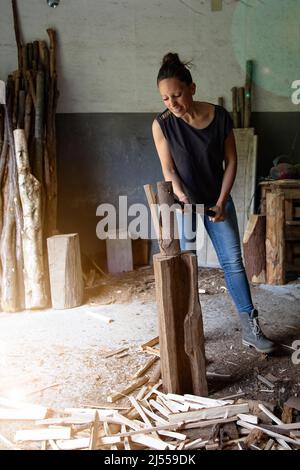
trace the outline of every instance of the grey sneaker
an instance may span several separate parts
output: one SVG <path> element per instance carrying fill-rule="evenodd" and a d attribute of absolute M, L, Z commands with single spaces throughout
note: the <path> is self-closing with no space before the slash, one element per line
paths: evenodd
<path fill-rule="evenodd" d="M 247 346 L 252 346 L 258 351 L 264 353 L 269 353 L 275 350 L 276 347 L 274 343 L 266 338 L 263 333 L 259 325 L 258 317 L 258 313 L 255 308 L 251 313 L 241 313 L 240 316 L 243 333 L 242 343 Z"/>

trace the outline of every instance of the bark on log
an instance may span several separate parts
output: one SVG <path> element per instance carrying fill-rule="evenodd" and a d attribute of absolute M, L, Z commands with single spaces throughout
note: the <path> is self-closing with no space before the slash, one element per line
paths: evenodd
<path fill-rule="evenodd" d="M 25 295 L 25 305 L 27 309 L 43 308 L 47 306 L 48 302 L 46 291 L 46 274 L 43 257 L 43 245 L 41 219 L 41 186 L 38 180 L 30 173 L 27 146 L 24 130 L 18 129 L 14 131 L 17 166 L 18 172 L 18 181 L 24 221 L 23 230 L 23 235 L 24 273 Z"/>
<path fill-rule="evenodd" d="M 197 285 L 197 274 L 196 255 L 189 253 L 183 253 L 176 256 L 153 255 L 156 286 L 156 294 L 158 310 L 160 346 L 161 367 L 164 390 L 173 393 L 194 393 L 207 396 L 207 389 L 204 350 L 204 342 L 201 313 L 201 308 L 199 303 Z"/>
<path fill-rule="evenodd" d="M 4 312 L 15 312 L 21 309 L 20 308 L 18 298 L 18 282 L 16 266 L 16 258 L 15 245 L 16 233 L 15 212 L 14 207 L 13 194 L 9 192 L 9 184 L 8 182 L 3 192 L 7 193 L 8 200 L 6 210 L 1 237 L 1 263 L 2 267 L 1 290 L 1 307 Z"/>
<path fill-rule="evenodd" d="M 16 0 L 12 0 L 12 6 L 13 14 L 14 26 L 15 36 L 18 52 L 18 67 L 20 71 L 22 68 L 22 44 L 20 28 L 19 23 L 18 13 L 17 2 Z"/>
<path fill-rule="evenodd" d="M 63 309 L 72 308 L 82 304 L 83 296 L 83 282 L 80 251 L 79 240 L 78 234 L 68 234 L 64 235 L 56 235 L 47 239 L 50 282 L 52 305 L 53 309 Z"/>
<path fill-rule="evenodd" d="M 25 103 L 25 113 L 24 126 L 26 141 L 28 142 L 29 140 L 31 128 L 31 122 L 32 102 L 33 104 L 31 94 L 28 92 L 26 96 Z"/>
<path fill-rule="evenodd" d="M 266 216 L 254 214 L 251 214 L 245 232 L 243 242 L 243 246 L 245 265 L 247 276 L 250 282 L 255 283 L 266 283 Z"/>
<path fill-rule="evenodd" d="M 178 234 L 176 215 L 174 210 L 170 210 L 175 203 L 174 198 L 173 190 L 171 182 L 158 182 L 157 185 L 157 193 L 159 206 L 160 210 L 161 224 L 162 229 L 161 232 L 162 239 L 160 241 L 160 248 L 162 253 L 168 256 L 176 255 L 181 252 Z"/>

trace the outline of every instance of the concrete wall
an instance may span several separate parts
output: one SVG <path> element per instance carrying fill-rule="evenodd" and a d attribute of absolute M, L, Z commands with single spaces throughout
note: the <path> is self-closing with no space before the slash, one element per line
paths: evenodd
<path fill-rule="evenodd" d="M 47 38 L 46 29 L 53 26 L 58 34 L 58 66 L 60 95 L 57 120 L 58 128 L 59 200 L 60 228 L 64 231 L 80 231 L 83 250 L 92 253 L 104 251 L 95 234 L 96 223 L 95 208 L 102 202 L 116 202 L 118 195 L 127 193 L 131 202 L 145 202 L 142 185 L 147 182 L 154 182 L 161 179 L 160 167 L 151 138 L 151 123 L 156 113 L 163 109 L 156 87 L 156 77 L 162 56 L 170 50 L 178 52 L 183 59 L 193 59 L 192 75 L 197 85 L 196 99 L 217 102 L 218 96 L 224 96 L 227 109 L 231 110 L 230 89 L 234 86 L 243 86 L 246 60 L 253 59 L 255 63 L 253 102 L 253 122 L 259 136 L 258 165 L 259 175 L 267 175 L 273 158 L 279 154 L 289 152 L 296 131 L 300 125 L 298 114 L 300 106 L 291 103 L 292 81 L 300 79 L 300 0 L 249 0 L 242 2 L 224 0 L 222 12 L 211 12 L 211 0 L 61 0 L 59 7 L 54 9 L 48 7 L 46 0 L 18 0 L 22 32 L 25 42 Z M 0 0 L 0 80 L 17 67 L 17 58 L 10 0 Z M 294 155 L 300 160 L 300 141 Z"/>
<path fill-rule="evenodd" d="M 212 13 L 209 0 L 61 0 L 59 7 L 54 9 L 48 7 L 46 0 L 18 0 L 24 40 L 28 42 L 33 39 L 46 37 L 45 29 L 51 25 L 57 30 L 59 41 L 59 66 L 61 97 L 58 112 L 156 112 L 161 106 L 155 85 L 157 71 L 162 55 L 170 50 L 178 51 L 184 59 L 192 59 L 195 65 L 193 72 L 194 79 L 198 86 L 198 98 L 213 102 L 222 94 L 229 105 L 231 86 L 243 84 L 246 59 L 255 59 L 255 78 L 258 84 L 254 89 L 254 111 L 297 111 L 290 99 L 292 82 L 300 77 L 299 63 L 300 47 L 300 0 L 247 0 L 247 2 L 223 1 L 223 10 Z M 4 78 L 16 65 L 16 52 L 12 25 L 11 0 L 1 0 L 0 27 L 0 52 L 1 74 Z"/>

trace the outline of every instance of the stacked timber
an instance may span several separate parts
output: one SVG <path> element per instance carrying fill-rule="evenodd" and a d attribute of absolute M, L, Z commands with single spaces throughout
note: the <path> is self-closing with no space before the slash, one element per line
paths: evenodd
<path fill-rule="evenodd" d="M 12 312 L 24 309 L 45 308 L 49 303 L 49 280 L 46 253 L 46 238 L 56 232 L 57 206 L 56 143 L 55 115 L 58 97 L 56 65 L 56 35 L 54 30 L 48 28 L 49 46 L 43 39 L 25 44 L 21 37 L 15 0 L 11 3 L 13 7 L 15 34 L 18 52 L 18 69 L 9 75 L 6 83 L 0 82 L 0 214 L 1 310 L 8 312 Z"/>

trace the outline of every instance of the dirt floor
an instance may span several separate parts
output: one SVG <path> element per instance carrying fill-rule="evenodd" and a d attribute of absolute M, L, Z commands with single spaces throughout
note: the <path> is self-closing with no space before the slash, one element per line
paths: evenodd
<path fill-rule="evenodd" d="M 131 382 L 133 374 L 149 359 L 149 355 L 140 349 L 140 344 L 158 335 L 153 268 L 143 267 L 132 272 L 119 275 L 99 275 L 95 270 L 86 277 L 85 304 L 77 308 L 66 310 L 49 310 L 11 314 L 0 313 L 0 371 L 1 375 L 0 398 L 7 397 L 13 400 L 22 399 L 56 409 L 64 407 L 97 406 L 107 403 L 107 395 L 124 388 Z M 269 356 L 244 348 L 241 343 L 241 334 L 238 319 L 226 289 L 222 272 L 218 269 L 200 268 L 199 273 L 199 285 L 205 332 L 209 395 L 216 398 L 243 392 L 245 398 L 272 403 L 280 416 L 283 404 L 289 397 L 300 394 L 300 355 L 295 351 L 300 343 L 292 345 L 294 340 L 300 339 L 300 279 L 284 286 L 251 286 L 255 304 L 259 308 L 262 328 L 269 337 L 278 342 L 278 351 Z M 13 440 L 14 431 L 21 424 L 1 421 L 0 433 Z M 104 357 L 109 353 L 120 348 L 126 348 L 123 356 Z M 263 376 L 273 383 L 273 387 L 266 386 L 257 375 Z M 128 402 L 125 397 L 117 404 L 127 406 Z M 27 424 L 21 423 L 22 428 Z"/>

